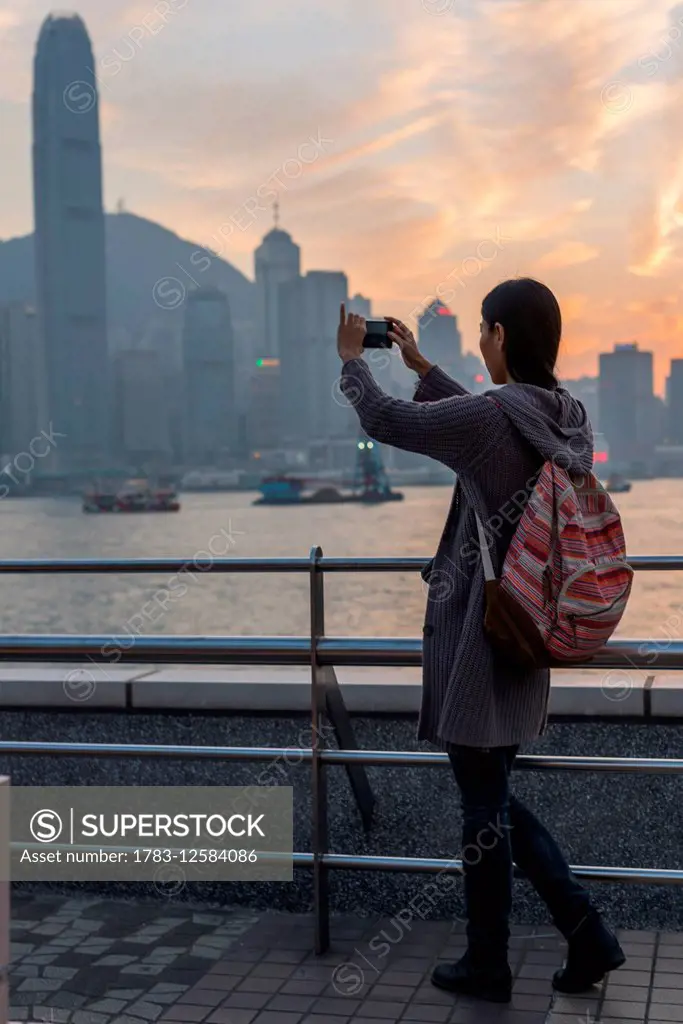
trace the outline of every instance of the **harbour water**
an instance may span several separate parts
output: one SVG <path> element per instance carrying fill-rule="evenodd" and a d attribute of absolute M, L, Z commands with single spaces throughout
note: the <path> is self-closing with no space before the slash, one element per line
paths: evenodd
<path fill-rule="evenodd" d="M 253 493 L 183 494 L 179 514 L 83 515 L 79 499 L 16 499 L 0 501 L 0 558 L 61 557 L 68 558 L 181 557 L 191 563 L 192 574 L 179 578 L 163 576 L 3 576 L 0 582 L 0 609 L 3 633 L 142 633 L 258 635 L 305 634 L 308 628 L 308 580 L 299 575 L 220 575 L 203 572 L 213 556 L 306 556 L 315 543 L 329 556 L 430 556 L 436 547 L 452 493 L 449 487 L 406 487 L 404 502 L 367 507 L 358 505 L 283 507 L 252 507 Z M 331 635 L 418 636 L 426 598 L 419 574 L 377 574 L 335 574 L 326 579 L 326 631 Z M 623 515 L 630 554 L 683 554 L 683 480 L 635 481 L 631 493 L 615 496 Z M 683 573 L 637 573 L 632 600 L 619 633 L 627 637 L 683 636 Z"/>

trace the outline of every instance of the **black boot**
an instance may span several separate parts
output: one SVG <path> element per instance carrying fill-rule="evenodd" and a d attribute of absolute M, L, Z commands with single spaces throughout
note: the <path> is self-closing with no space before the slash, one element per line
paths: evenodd
<path fill-rule="evenodd" d="M 512 995 L 512 975 L 508 965 L 474 966 L 467 952 L 456 964 L 439 964 L 432 973 L 431 980 L 436 987 L 452 992 L 496 1003 L 509 1003 Z"/>
<path fill-rule="evenodd" d="M 578 927 L 568 938 L 568 954 L 565 967 L 555 973 L 553 980 L 553 988 L 560 992 L 568 994 L 577 994 L 586 991 L 602 980 L 607 973 L 620 967 L 625 963 L 626 958 L 614 933 L 605 925 L 597 911 L 591 910 Z"/>

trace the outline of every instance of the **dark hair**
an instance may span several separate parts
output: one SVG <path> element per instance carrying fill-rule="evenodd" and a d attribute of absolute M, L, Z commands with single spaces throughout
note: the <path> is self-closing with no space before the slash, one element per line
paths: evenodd
<path fill-rule="evenodd" d="M 554 372 L 561 336 L 561 312 L 556 298 L 547 286 L 531 278 L 519 278 L 505 281 L 496 286 L 484 299 L 482 305 L 482 318 L 491 329 L 498 322 L 504 329 L 504 351 L 509 374 L 517 382 L 533 384 L 550 390 L 560 386 Z"/>

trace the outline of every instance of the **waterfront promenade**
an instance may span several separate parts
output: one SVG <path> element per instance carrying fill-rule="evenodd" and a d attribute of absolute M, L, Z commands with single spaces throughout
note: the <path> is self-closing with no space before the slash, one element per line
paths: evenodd
<path fill-rule="evenodd" d="M 683 936 L 666 932 L 622 931 L 620 937 L 629 958 L 624 968 L 610 976 L 606 984 L 579 998 L 551 994 L 550 977 L 563 961 L 565 946 L 552 927 L 514 927 L 510 960 L 515 974 L 513 1002 L 506 1008 L 450 996 L 429 984 L 430 970 L 439 959 L 457 959 L 464 949 L 463 925 L 449 921 L 416 921 L 402 925 L 393 918 L 334 917 L 332 949 L 318 958 L 312 954 L 312 915 L 285 914 L 239 908 L 214 910 L 170 900 L 164 903 L 122 902 L 20 893 L 13 900 L 11 995 L 10 1021 L 37 1024 L 361 1024 L 591 1024 L 669 1024 L 683 1020 Z"/>
<path fill-rule="evenodd" d="M 589 668 L 554 675 L 550 729 L 518 763 L 514 790 L 547 821 L 580 877 L 597 886 L 600 903 L 622 932 L 630 963 L 601 989 L 575 1001 L 553 996 L 549 981 L 565 955 L 562 945 L 525 881 L 515 882 L 515 994 L 511 1007 L 487 1007 L 434 990 L 428 979 L 438 959 L 456 959 L 464 949 L 462 887 L 456 879 L 424 915 L 406 913 L 425 878 L 458 876 L 459 802 L 446 757 L 421 749 L 414 736 L 421 638 L 330 636 L 325 631 L 323 579 L 329 573 L 418 570 L 424 559 L 326 559 L 314 548 L 309 559 L 221 559 L 211 564 L 211 573 L 297 573 L 309 578 L 310 632 L 302 636 L 196 636 L 10 635 L 2 638 L 4 663 L 0 684 L 0 769 L 14 785 L 215 786 L 285 785 L 293 787 L 293 882 L 188 882 L 177 892 L 151 892 L 149 882 L 16 886 L 12 890 L 11 1021 L 35 1024 L 192 1024 L 367 1024 L 371 1021 L 538 1024 L 683 1021 L 683 944 L 677 935 L 683 911 L 679 816 L 682 640 L 613 640 Z M 7 573 L 182 573 L 183 562 L 166 560 L 0 563 Z M 683 570 L 683 559 L 671 555 L 634 559 L 639 571 Z M 113 642 L 120 657 L 112 669 L 106 655 Z"/>

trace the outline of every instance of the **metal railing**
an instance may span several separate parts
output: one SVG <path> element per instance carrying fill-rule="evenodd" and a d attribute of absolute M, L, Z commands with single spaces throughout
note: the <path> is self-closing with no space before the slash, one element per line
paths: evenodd
<path fill-rule="evenodd" d="M 392 856 L 356 856 L 329 852 L 327 766 L 345 765 L 366 829 L 371 827 L 374 799 L 365 771 L 365 766 L 445 766 L 449 762 L 446 753 L 358 750 L 335 674 L 335 666 L 420 666 L 421 639 L 325 637 L 324 573 L 342 572 L 418 572 L 428 563 L 424 558 L 323 558 L 321 547 L 313 547 L 308 558 L 219 558 L 197 571 L 223 573 L 307 573 L 309 577 L 310 635 L 301 637 L 255 637 L 137 636 L 131 645 L 127 636 L 0 635 L 0 658 L 25 662 L 106 662 L 105 648 L 117 645 L 118 660 L 127 663 L 198 663 L 311 665 L 311 748 L 241 747 L 0 741 L 0 754 L 33 756 L 138 757 L 273 762 L 286 758 L 311 765 L 312 803 L 312 852 L 294 852 L 293 866 L 313 871 L 316 953 L 324 952 L 329 946 L 329 870 L 358 870 L 461 874 L 462 860 Z M 0 574 L 78 574 L 179 573 L 191 571 L 192 561 L 173 559 L 76 560 L 0 560 Z M 527 755 L 517 757 L 516 766 L 525 770 L 611 772 L 683 775 L 683 759 L 592 757 Z M 653 669 L 683 669 L 683 641 L 670 640 L 664 650 L 653 640 L 621 639 L 611 641 L 600 655 L 581 667 Z M 598 881 L 683 885 L 683 870 L 578 865 L 571 868 L 579 878 Z M 683 570 L 683 556 L 640 556 L 629 559 L 635 570 Z M 331 719 L 340 749 L 326 749 L 320 720 L 326 715 Z"/>

